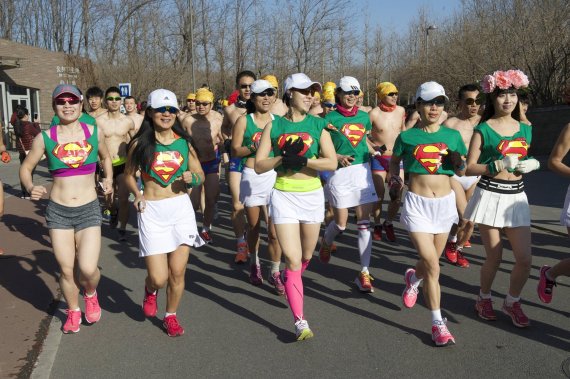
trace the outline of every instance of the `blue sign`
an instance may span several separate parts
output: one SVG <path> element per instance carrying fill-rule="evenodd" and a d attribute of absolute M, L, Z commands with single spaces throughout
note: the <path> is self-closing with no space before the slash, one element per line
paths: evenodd
<path fill-rule="evenodd" d="M 119 88 L 121 96 L 122 97 L 126 97 L 131 95 L 131 83 L 119 83 Z"/>

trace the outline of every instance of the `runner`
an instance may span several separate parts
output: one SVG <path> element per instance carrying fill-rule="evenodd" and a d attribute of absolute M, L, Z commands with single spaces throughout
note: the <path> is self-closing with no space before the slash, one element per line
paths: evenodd
<path fill-rule="evenodd" d="M 222 120 L 216 112 L 211 112 L 215 95 L 206 88 L 200 88 L 196 93 L 196 113 L 185 118 L 182 124 L 184 128 L 192 138 L 198 158 L 205 176 L 204 182 L 200 185 L 194 187 L 190 196 L 194 209 L 196 210 L 201 208 L 201 203 L 202 195 L 204 195 L 203 217 L 202 228 L 200 235 L 206 243 L 212 243 L 211 229 L 216 205 L 220 193 L 219 180 L 221 150 L 223 147 L 223 138 L 221 130 Z"/>
<path fill-rule="evenodd" d="M 540 165 L 537 160 L 528 156 L 528 151 L 532 137 L 532 129 L 529 125 L 519 122 L 520 106 L 518 102 L 517 90 L 528 86 L 528 79 L 525 74 L 518 70 L 498 71 L 484 77 L 481 84 L 486 97 L 485 109 L 480 124 L 476 127 L 471 141 L 467 163 L 467 175 L 482 175 L 466 208 L 464 217 L 477 224 L 487 257 L 481 268 L 480 279 L 480 290 L 475 305 L 479 318 L 490 321 L 497 319 L 493 309 L 491 291 L 494 278 L 501 263 L 503 251 L 502 234 L 509 240 L 515 261 L 510 277 L 510 285 L 502 309 L 504 313 L 511 317 L 513 324 L 518 327 L 526 327 L 531 324 L 521 308 L 520 295 L 530 273 L 532 259 L 531 250 L 530 209 L 521 175 L 539 169 Z"/>
<path fill-rule="evenodd" d="M 407 118 L 405 122 L 405 128 L 406 130 L 414 127 L 420 120 L 420 115 L 418 111 L 414 110 Z M 448 117 L 448 113 L 445 111 L 443 111 L 440 116 L 439 123 L 441 126 L 445 122 Z"/>
<path fill-rule="evenodd" d="M 394 144 L 398 136 L 405 128 L 404 122 L 405 112 L 404 108 L 397 105 L 398 95 L 398 90 L 395 85 L 389 82 L 382 82 L 377 85 L 376 91 L 379 104 L 369 114 L 372 127 L 370 138 L 376 152 L 371 161 L 372 176 L 379 201 L 375 204 L 374 213 L 374 224 L 373 239 L 381 241 L 383 229 L 389 242 L 396 242 L 393 222 L 397 215 L 400 204 L 403 187 L 399 186 L 399 182 L 390 182 L 390 200 L 387 211 L 387 216 L 382 224 L 381 220 L 382 204 L 385 194 L 385 186 Z M 401 164 L 399 177 L 403 180 L 405 175 Z M 391 189 L 400 189 L 395 191 Z"/>
<path fill-rule="evenodd" d="M 29 119 L 29 113 L 28 109 L 24 107 L 20 107 L 17 113 L 17 116 L 19 121 L 14 127 L 14 133 L 17 139 L 16 141 L 16 145 L 19 155 L 19 160 L 21 164 L 30 150 L 34 139 L 41 131 L 39 122 L 31 122 Z M 30 200 L 30 195 L 22 183 L 20 181 L 21 191 L 20 197 L 24 199 Z M 34 170 L 32 173 L 32 181 L 33 179 Z"/>
<path fill-rule="evenodd" d="M 3 129 L 1 123 L 0 124 L 0 160 L 4 163 L 8 163 L 11 161 L 11 157 L 9 153 L 7 152 L 6 147 L 3 140 Z M 4 211 L 4 195 L 3 184 L 1 180 L 0 181 L 0 216 L 2 216 Z M 4 250 L 0 247 L 0 255 L 4 254 Z"/>
<path fill-rule="evenodd" d="M 361 269 L 359 274 L 354 281 L 361 292 L 373 292 L 372 277 L 369 272 L 371 255 L 370 216 L 374 204 L 378 199 L 373 185 L 370 168 L 368 162 L 370 154 L 373 150 L 368 144 L 367 135 L 372 128 L 367 113 L 358 110 L 356 103 L 360 87 L 359 83 L 354 77 L 344 76 L 340 80 L 336 89 L 337 106 L 335 111 L 327 114 L 325 118 L 330 135 L 335 148 L 338 166 L 327 181 L 327 189 L 329 196 L 329 201 L 333 209 L 334 219 L 327 226 L 323 235 L 319 252 L 320 260 L 324 263 L 328 263 L 332 251 L 336 250 L 334 243 L 334 238 L 346 229 L 349 208 L 355 208 L 356 221 L 358 232 L 358 249 L 360 257 Z"/>
<path fill-rule="evenodd" d="M 461 226 L 454 224 L 451 229 L 449 237 L 445 247 L 445 257 L 451 263 L 460 267 L 469 267 L 469 263 L 463 254 L 463 247 L 470 247 L 469 241 L 474 229 L 474 223 L 464 218 L 464 214 L 465 208 L 475 189 L 479 176 L 460 176 L 454 175 L 451 182 L 456 198 L 456 207 L 458 211 L 458 215 Z M 458 94 L 459 106 L 459 116 L 448 118 L 443 125 L 459 131 L 466 146 L 470 146 L 470 142 L 475 126 L 479 124 L 481 117 L 478 113 L 483 99 L 480 95 L 479 87 L 473 84 L 469 84 L 461 87 Z"/>
<path fill-rule="evenodd" d="M 422 288 L 426 307 L 430 310 L 432 322 L 432 339 L 437 347 L 455 344 L 455 340 L 446 325 L 446 319 L 442 318 L 440 304 L 441 293 L 439 281 L 440 268 L 439 262 L 451 225 L 458 220 L 455 205 L 455 196 L 452 190 L 449 177 L 456 173 L 461 173 L 465 166 L 461 156 L 467 152 L 459 132 L 444 127 L 439 122 L 447 97 L 442 86 L 435 82 L 425 82 L 416 91 L 416 108 L 420 116 L 419 125 L 400 134 L 396 140 L 390 165 L 391 180 L 403 185 L 400 176 L 400 160 L 404 159 L 404 169 L 409 175 L 409 189 L 405 196 L 400 220 L 407 230 L 414 246 L 418 253 L 419 259 L 415 267 L 407 269 L 404 277 L 406 286 L 402 296 L 403 303 L 406 308 L 412 308 L 416 303 L 419 285 L 424 281 Z"/>
<path fill-rule="evenodd" d="M 91 116 L 96 119 L 108 111 L 102 107 L 103 101 L 103 90 L 96 86 L 89 88 L 86 93 L 86 97 L 91 110 L 87 113 Z"/>
<path fill-rule="evenodd" d="M 268 232 L 268 251 L 271 264 L 268 280 L 274 287 L 277 294 L 283 295 L 285 290 L 280 276 L 281 250 L 276 238 L 273 224 L 268 215 L 267 208 L 271 191 L 275 182 L 276 172 L 272 170 L 259 175 L 254 171 L 256 149 L 259 145 L 259 140 L 266 125 L 276 118 L 269 111 L 274 103 L 276 92 L 271 83 L 265 80 L 256 80 L 251 87 L 251 97 L 246 106 L 248 113 L 238 119 L 232 131 L 232 157 L 241 157 L 245 160 L 240 189 L 240 201 L 244 204 L 248 225 L 247 239 L 249 251 L 253 254 L 250 265 L 250 282 L 255 285 L 261 285 L 263 281 L 258 254 L 260 238 L 261 217 L 265 221 Z"/>
<path fill-rule="evenodd" d="M 244 236 L 245 228 L 244 208 L 239 199 L 239 191 L 243 167 L 242 157 L 235 157 L 229 159 L 229 167 L 226 168 L 226 176 L 232 200 L 232 211 L 231 218 L 234 232 L 237 242 L 236 254 L 233 260 L 237 263 L 243 263 L 247 262 L 249 254 L 247 243 Z M 231 141 L 232 129 L 238 118 L 246 113 L 245 105 L 251 94 L 251 85 L 256 79 L 255 73 L 248 71 L 242 71 L 236 75 L 236 86 L 239 95 L 237 101 L 224 109 L 224 115 L 222 125 L 222 133 L 225 139 L 224 144 L 224 152 L 229 152 L 231 148 Z"/>
<path fill-rule="evenodd" d="M 48 169 L 53 177 L 53 183 L 46 212 L 46 221 L 55 257 L 60 267 L 60 287 L 67 305 L 67 319 L 62 329 L 64 333 L 79 333 L 82 315 L 79 307 L 78 296 L 82 286 L 85 304 L 85 320 L 90 324 L 99 321 L 101 316 L 101 309 L 98 302 L 97 288 L 100 278 L 98 263 L 101 246 L 101 214 L 94 182 L 94 176 L 98 155 L 106 175 L 101 185 L 105 194 L 112 194 L 112 170 L 111 159 L 102 134 L 98 133 L 96 126 L 86 124 L 79 121 L 81 113 L 81 93 L 78 88 L 72 85 L 58 85 L 52 93 L 52 106 L 61 123 L 43 132 L 34 139 L 31 149 L 20 168 L 20 179 L 33 200 L 38 200 L 48 193 L 43 185 L 33 185 L 32 172 L 44 154 L 47 156 Z"/>
<path fill-rule="evenodd" d="M 109 87 L 105 93 L 105 103 L 108 111 L 104 114 L 98 117 L 97 124 L 101 133 L 105 138 L 105 142 L 111 156 L 113 169 L 113 184 L 114 192 L 117 196 L 117 203 L 114 196 L 106 196 L 106 208 L 103 214 L 110 214 L 110 219 L 109 224 L 111 228 L 118 228 L 118 237 L 119 241 L 126 241 L 126 225 L 128 221 L 129 207 L 129 193 L 126 185 L 124 173 L 125 165 L 127 157 L 127 143 L 134 136 L 135 124 L 132 118 L 124 115 L 120 111 L 122 99 L 120 94 L 120 90 L 116 87 Z"/>
<path fill-rule="evenodd" d="M 364 92 L 361 90 L 358 95 L 357 98 L 356 106 L 358 106 L 359 110 L 360 110 L 366 113 L 369 113 L 373 108 L 369 106 L 363 106 L 364 96 Z"/>
<path fill-rule="evenodd" d="M 319 92 L 315 92 L 309 113 L 311 115 L 320 117 L 324 111 L 321 105 L 321 96 Z"/>
<path fill-rule="evenodd" d="M 148 107 L 142 127 L 129 146 L 129 155 L 126 171 L 128 189 L 135 195 L 134 205 L 138 212 L 139 241 L 140 247 L 139 257 L 144 257 L 147 271 L 142 309 L 145 317 L 155 317 L 157 313 L 157 302 L 158 290 L 166 286 L 166 311 L 163 321 L 163 326 L 170 337 L 182 336 L 185 331 L 178 321 L 176 312 L 185 288 L 185 274 L 191 246 L 197 247 L 203 244 L 198 232 L 191 202 L 187 194 L 187 190 L 203 182 L 204 176 L 192 144 L 192 139 L 181 126 L 176 117 L 178 104 L 175 94 L 165 89 L 158 89 L 151 92 L 148 99 Z M 138 191 L 135 174 L 137 170 L 141 171 L 144 184 L 144 195 Z"/>
<path fill-rule="evenodd" d="M 287 107 L 284 103 L 279 97 L 278 79 L 274 75 L 268 74 L 261 78 L 262 79 L 268 81 L 272 85 L 276 92 L 274 104 L 271 107 L 270 112 L 274 115 L 280 116 L 284 116 L 288 111 Z"/>
<path fill-rule="evenodd" d="M 255 170 L 258 175 L 276 169 L 278 175 L 271 194 L 270 213 L 275 225 L 277 238 L 285 256 L 286 266 L 283 275 L 286 297 L 294 317 L 296 340 L 302 340 L 313 337 L 313 333 L 304 317 L 303 306 L 304 300 L 302 274 L 306 269 L 314 252 L 324 212 L 324 197 L 317 171 L 335 169 L 337 165 L 333 146 L 328 133 L 323 131 L 326 125 L 325 121 L 308 114 L 314 93 L 322 88 L 319 83 L 311 81 L 304 73 L 291 74 L 284 82 L 284 101 L 289 108 L 287 115 L 282 118 L 277 118 L 264 128 L 259 147 L 256 154 Z"/>
<path fill-rule="evenodd" d="M 144 116 L 138 113 L 137 108 L 137 103 L 135 98 L 131 96 L 127 96 L 124 100 L 124 105 L 126 112 L 126 116 L 130 117 L 134 123 L 134 131 L 132 132 L 133 136 L 138 132 L 144 119 Z"/>

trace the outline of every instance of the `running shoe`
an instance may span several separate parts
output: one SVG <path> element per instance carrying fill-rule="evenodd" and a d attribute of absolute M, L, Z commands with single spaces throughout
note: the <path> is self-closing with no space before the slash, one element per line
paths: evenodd
<path fill-rule="evenodd" d="M 464 245 L 464 248 L 471 248 L 472 246 L 470 242 L 470 240 L 467 240 Z"/>
<path fill-rule="evenodd" d="M 146 317 L 155 317 L 157 313 L 157 301 L 158 291 L 154 294 L 147 291 L 146 286 L 145 287 L 145 294 L 142 307 L 143 308 L 143 312 Z"/>
<path fill-rule="evenodd" d="M 457 252 L 456 259 L 456 265 L 463 268 L 467 268 L 469 267 L 469 263 L 467 259 L 464 256 L 461 249 L 457 249 L 456 254 Z"/>
<path fill-rule="evenodd" d="M 497 319 L 496 314 L 493 308 L 493 301 L 490 299 L 484 299 L 478 296 L 475 304 L 475 309 L 478 314 L 479 318 L 489 321 L 493 321 Z"/>
<path fill-rule="evenodd" d="M 118 224 L 118 213 L 115 213 L 110 215 L 109 225 L 111 229 L 113 229 L 117 228 Z"/>
<path fill-rule="evenodd" d="M 168 336 L 173 337 L 181 336 L 184 334 L 184 330 L 178 321 L 176 315 L 173 314 L 168 316 L 164 318 L 163 323 L 164 328 L 165 328 L 168 335 Z"/>
<path fill-rule="evenodd" d="M 295 322 L 295 326 L 296 340 L 299 341 L 307 339 L 312 338 L 314 335 L 309 326 L 307 321 L 303 319 L 299 319 Z"/>
<path fill-rule="evenodd" d="M 200 234 L 201 238 L 203 239 L 206 244 L 211 244 L 213 241 L 209 231 L 203 230 Z"/>
<path fill-rule="evenodd" d="M 544 303 L 550 303 L 552 299 L 553 293 L 553 287 L 556 286 L 556 282 L 550 280 L 546 277 L 546 273 L 551 267 L 545 264 L 540 270 L 539 282 L 537 288 L 538 296 L 540 300 Z"/>
<path fill-rule="evenodd" d="M 396 241 L 395 231 L 394 233 L 394 228 L 393 224 L 388 225 L 385 220 L 382 226 L 386 234 L 387 241 L 394 242 Z"/>
<path fill-rule="evenodd" d="M 522 310 L 520 302 L 516 301 L 511 306 L 507 306 L 504 302 L 502 309 L 505 314 L 511 317 L 512 321 L 514 325 L 520 328 L 528 327 L 530 324 L 529 320 Z"/>
<path fill-rule="evenodd" d="M 406 308 L 412 308 L 415 304 L 417 300 L 418 288 L 411 283 L 411 278 L 414 273 L 415 275 L 415 269 L 410 268 L 405 271 L 405 278 L 406 287 L 402 294 L 402 299 L 403 303 Z"/>
<path fill-rule="evenodd" d="M 381 241 L 382 239 L 382 225 L 378 224 L 374 226 L 373 233 L 373 240 L 377 241 Z"/>
<path fill-rule="evenodd" d="M 359 276 L 355 279 L 355 283 L 358 287 L 361 292 L 368 293 L 373 293 L 374 291 L 371 281 L 375 280 L 374 279 L 368 272 L 360 272 Z"/>
<path fill-rule="evenodd" d="M 89 297 L 86 295 L 84 295 L 85 307 L 85 320 L 90 324 L 95 323 L 99 321 L 101 317 L 101 309 L 98 300 L 96 291 L 93 296 Z"/>
<path fill-rule="evenodd" d="M 76 333 L 80 331 L 81 317 L 81 311 L 79 310 L 76 311 L 68 309 L 69 310 L 66 310 L 67 315 L 67 319 L 62 329 L 63 333 L 67 334 L 70 333 Z"/>
<path fill-rule="evenodd" d="M 432 340 L 434 341 L 435 345 L 439 347 L 451 345 L 456 344 L 453 335 L 449 331 L 446 325 L 446 319 L 444 319 L 440 321 L 435 321 L 432 327 Z"/>
<path fill-rule="evenodd" d="M 336 251 L 336 246 L 334 242 L 329 245 L 325 242 L 324 235 L 321 239 L 321 244 L 319 252 L 319 256 L 321 263 L 326 263 L 330 262 L 331 254 Z"/>
<path fill-rule="evenodd" d="M 284 284 L 281 278 L 281 274 L 280 272 L 276 272 L 272 273 L 270 272 L 268 277 L 268 281 L 270 285 L 273 285 L 275 290 L 277 294 L 281 296 L 285 294 L 285 289 Z"/>
<path fill-rule="evenodd" d="M 255 263 L 250 265 L 250 272 L 249 279 L 252 285 L 259 286 L 263 284 L 263 279 L 262 277 L 260 265 Z"/>
<path fill-rule="evenodd" d="M 445 256 L 449 263 L 454 264 L 458 263 L 457 262 L 457 246 L 455 242 L 452 242 L 448 241 L 445 246 Z"/>
<path fill-rule="evenodd" d="M 248 247 L 246 242 L 239 242 L 237 245 L 237 251 L 234 259 L 235 263 L 246 263 L 248 260 L 249 252 Z"/>
<path fill-rule="evenodd" d="M 117 231 L 118 237 L 118 241 L 127 241 L 126 232 L 126 230 L 122 229 L 118 229 Z"/>

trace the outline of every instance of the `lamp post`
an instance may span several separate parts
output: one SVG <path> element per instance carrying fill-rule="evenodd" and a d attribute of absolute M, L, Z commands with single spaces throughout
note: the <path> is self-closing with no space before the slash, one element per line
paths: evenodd
<path fill-rule="evenodd" d="M 425 42 L 426 60 L 426 68 L 429 64 L 428 45 L 429 31 L 432 30 L 436 30 L 437 28 L 437 26 L 433 25 L 429 25 L 425 30 L 426 34 L 425 35 Z"/>

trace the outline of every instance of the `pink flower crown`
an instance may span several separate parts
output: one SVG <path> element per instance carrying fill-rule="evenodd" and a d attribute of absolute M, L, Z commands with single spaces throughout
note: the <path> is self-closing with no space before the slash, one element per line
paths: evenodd
<path fill-rule="evenodd" d="M 485 75 L 480 83 L 484 93 L 491 93 L 497 88 L 504 90 L 514 87 L 516 89 L 528 87 L 529 83 L 529 79 L 522 71 L 518 70 L 510 70 L 506 71 L 496 71 L 491 75 Z"/>

